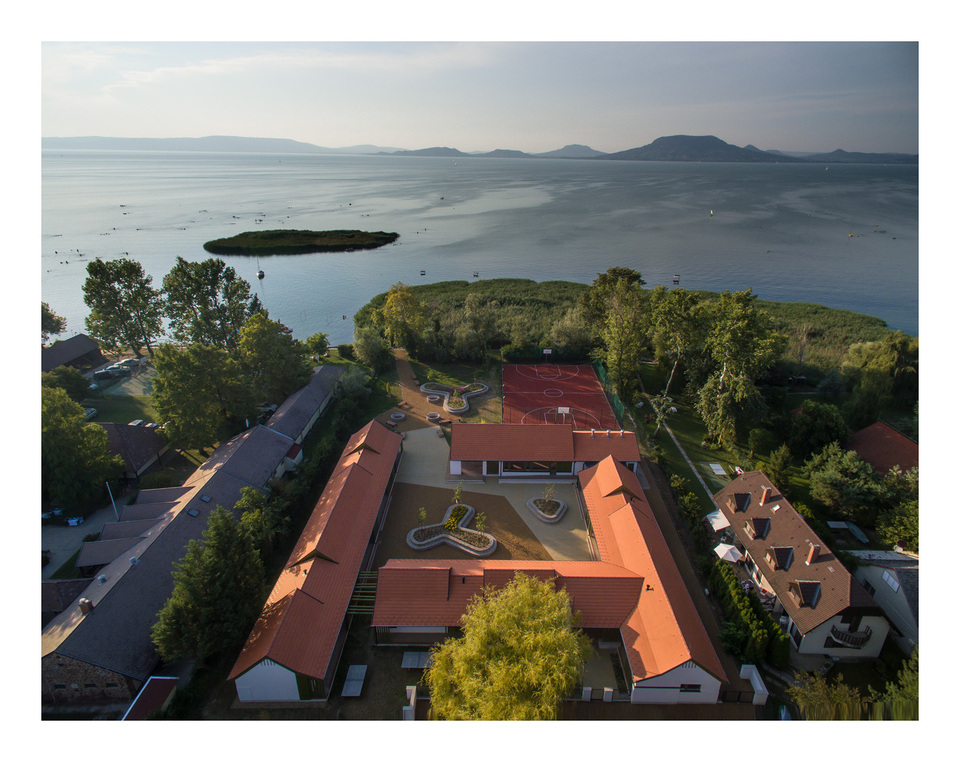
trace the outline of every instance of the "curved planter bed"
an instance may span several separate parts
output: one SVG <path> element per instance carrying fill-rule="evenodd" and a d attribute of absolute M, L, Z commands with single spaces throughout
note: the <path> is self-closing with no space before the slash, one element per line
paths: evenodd
<path fill-rule="evenodd" d="M 397 412 L 391 413 L 390 417 L 393 421 L 397 422 L 402 421 L 406 418 L 405 413 L 397 411 Z"/>
<path fill-rule="evenodd" d="M 478 548 L 463 541 L 445 531 L 444 524 L 451 516 L 456 506 L 452 504 L 445 513 L 444 521 L 439 524 L 426 525 L 421 529 L 428 530 L 435 528 L 441 528 L 440 532 L 425 540 L 417 540 L 415 536 L 421 528 L 412 529 L 407 536 L 407 545 L 416 550 L 426 550 L 442 544 L 446 544 L 475 556 L 482 557 L 489 555 L 494 552 L 497 546 L 497 540 L 490 534 L 466 528 L 475 513 L 475 509 L 471 506 L 461 504 L 468 510 L 458 522 L 458 528 L 463 532 L 485 537 L 490 542 L 486 548 Z"/>
<path fill-rule="evenodd" d="M 537 518 L 546 523 L 556 523 L 560 521 L 565 513 L 567 507 L 565 502 L 554 498 L 550 501 L 560 505 L 552 515 L 544 512 L 540 508 L 535 502 L 543 498 L 532 498 L 527 501 L 527 506 L 534 514 Z"/>
<path fill-rule="evenodd" d="M 450 399 L 451 395 L 458 390 L 451 387 L 432 382 L 428 382 L 420 386 L 420 391 L 431 396 L 438 395 L 444 397 L 443 408 L 446 412 L 453 414 L 462 414 L 469 410 L 469 404 L 468 399 L 482 394 L 488 391 L 488 387 L 483 384 L 476 384 L 482 388 L 472 391 L 463 391 L 459 393 L 462 400 L 462 406 L 452 406 Z"/>

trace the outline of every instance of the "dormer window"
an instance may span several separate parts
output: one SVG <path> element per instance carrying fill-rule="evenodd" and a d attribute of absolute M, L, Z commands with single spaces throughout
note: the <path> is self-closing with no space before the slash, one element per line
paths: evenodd
<path fill-rule="evenodd" d="M 785 570 L 789 568 L 793 560 L 794 552 L 792 547 L 770 547 L 766 552 L 765 558 L 773 570 Z"/>
<path fill-rule="evenodd" d="M 743 512 L 747 510 L 750 498 L 750 493 L 734 493 L 728 500 L 728 507 L 735 512 Z"/>
<path fill-rule="evenodd" d="M 819 600 L 821 589 L 820 581 L 793 581 L 789 587 L 789 593 L 791 597 L 798 606 L 815 608 Z"/>
<path fill-rule="evenodd" d="M 744 530 L 749 537 L 754 540 L 766 537 L 770 527 L 770 520 L 766 518 L 756 518 L 745 521 Z"/>

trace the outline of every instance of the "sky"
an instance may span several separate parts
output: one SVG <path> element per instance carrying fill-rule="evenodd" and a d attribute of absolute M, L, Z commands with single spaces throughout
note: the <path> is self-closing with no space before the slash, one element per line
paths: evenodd
<path fill-rule="evenodd" d="M 734 145 L 791 151 L 919 152 L 919 46 L 917 42 L 453 42 L 64 42 L 41 42 L 41 136 L 196 137 L 211 135 L 288 138 L 333 148 L 364 144 L 407 149 L 448 146 L 469 152 L 504 148 L 543 153 L 576 142 L 607 153 L 643 146 L 666 134 L 714 135 Z"/>

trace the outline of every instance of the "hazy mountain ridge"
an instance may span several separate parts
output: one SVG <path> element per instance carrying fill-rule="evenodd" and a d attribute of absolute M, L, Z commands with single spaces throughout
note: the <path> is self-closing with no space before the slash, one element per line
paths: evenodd
<path fill-rule="evenodd" d="M 533 154 L 511 149 L 498 149 L 487 152 L 467 153 L 451 147 L 434 147 L 412 150 L 363 145 L 338 148 L 330 148 L 288 139 L 223 136 L 210 136 L 199 138 L 162 138 L 56 137 L 40 139 L 42 149 L 132 150 L 285 153 L 318 154 L 356 154 L 453 158 L 549 158 L 645 161 L 807 163 L 815 162 L 856 163 L 919 164 L 918 154 L 850 152 L 840 149 L 828 153 L 788 152 L 780 150 L 762 150 L 751 144 L 741 148 L 711 135 L 705 136 L 674 135 L 658 138 L 648 145 L 612 153 L 604 153 L 584 145 L 572 144 L 550 152 Z"/>

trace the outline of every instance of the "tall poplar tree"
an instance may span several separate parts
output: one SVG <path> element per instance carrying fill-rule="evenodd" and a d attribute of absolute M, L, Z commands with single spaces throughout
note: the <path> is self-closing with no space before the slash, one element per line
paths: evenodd
<path fill-rule="evenodd" d="M 235 349 L 238 344 L 241 330 L 249 314 L 251 295 L 249 283 L 237 275 L 233 267 L 228 267 L 223 260 L 212 258 L 199 262 L 190 262 L 178 256 L 175 265 L 162 281 L 166 299 L 166 311 L 174 337 L 182 343 L 201 343 L 225 349 Z"/>

